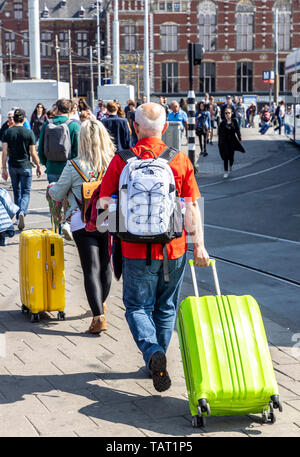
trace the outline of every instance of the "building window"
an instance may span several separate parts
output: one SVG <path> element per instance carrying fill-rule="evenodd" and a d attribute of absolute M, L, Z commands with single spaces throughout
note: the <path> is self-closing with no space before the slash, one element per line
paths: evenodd
<path fill-rule="evenodd" d="M 24 64 L 24 76 L 25 78 L 29 78 L 30 76 L 30 68 L 29 64 Z"/>
<path fill-rule="evenodd" d="M 212 51 L 216 49 L 216 40 L 217 34 L 216 23 L 217 11 L 216 6 L 214 2 L 205 0 L 201 2 L 198 8 L 198 31 L 199 41 L 204 47 L 208 51 Z"/>
<path fill-rule="evenodd" d="M 55 78 L 54 77 L 54 67 L 47 65 L 43 66 L 42 65 L 41 73 L 42 79 L 52 79 L 56 79 L 56 75 Z"/>
<path fill-rule="evenodd" d="M 52 55 L 53 42 L 52 39 L 52 33 L 50 32 L 42 32 L 41 35 L 41 56 L 44 57 L 51 57 Z"/>
<path fill-rule="evenodd" d="M 253 50 L 253 33 L 254 31 L 253 14 L 245 13 L 240 13 L 236 15 L 236 49 L 240 51 L 248 51 Z"/>
<path fill-rule="evenodd" d="M 243 51 L 249 51 L 253 50 L 254 44 L 254 6 L 250 0 L 240 0 L 236 7 L 236 24 L 235 28 L 236 34 L 236 50 Z"/>
<path fill-rule="evenodd" d="M 11 49 L 11 53 L 14 54 L 15 52 L 16 46 L 15 37 L 15 33 L 13 32 L 5 32 L 4 38 L 5 40 L 5 46 L 6 52 L 8 55 Z"/>
<path fill-rule="evenodd" d="M 4 67 L 4 73 L 6 80 L 6 81 L 11 82 L 9 81 L 13 80 L 17 79 L 17 68 L 16 64 L 8 65 L 10 64 L 5 64 Z"/>
<path fill-rule="evenodd" d="M 23 32 L 23 38 L 22 42 L 23 46 L 23 53 L 24 57 L 30 56 L 29 55 L 29 36 L 28 32 Z"/>
<path fill-rule="evenodd" d="M 15 2 L 14 5 L 14 18 L 18 20 L 21 19 L 23 19 L 23 3 L 21 2 Z"/>
<path fill-rule="evenodd" d="M 213 62 L 203 62 L 200 66 L 200 74 L 199 87 L 199 91 L 203 93 L 207 92 L 210 93 L 215 92 L 216 88 L 216 76 L 215 63 Z"/>
<path fill-rule="evenodd" d="M 126 25 L 122 26 L 121 31 L 121 49 L 124 51 L 131 52 L 136 50 L 136 26 L 134 25 L 128 24 L 130 25 Z"/>
<path fill-rule="evenodd" d="M 253 90 L 253 63 L 251 62 L 237 62 L 237 92 L 243 93 L 252 92 Z"/>
<path fill-rule="evenodd" d="M 162 92 L 165 93 L 177 93 L 178 91 L 178 63 L 163 63 L 162 66 Z"/>
<path fill-rule="evenodd" d="M 291 16 L 289 12 L 283 12 L 279 11 L 278 18 L 278 47 L 279 51 L 285 51 L 290 50 L 291 46 Z"/>
<path fill-rule="evenodd" d="M 61 65 L 60 68 L 60 80 L 63 82 L 69 82 L 69 67 L 66 65 Z"/>
<path fill-rule="evenodd" d="M 161 25 L 160 29 L 161 43 L 161 50 L 164 51 L 177 51 L 178 49 L 178 26 L 176 25 Z"/>
<path fill-rule="evenodd" d="M 88 36 L 87 32 L 78 32 L 76 33 L 77 47 L 77 53 L 79 56 L 83 56 L 87 57 L 89 53 L 88 44 Z"/>
<path fill-rule="evenodd" d="M 155 11 L 159 11 L 178 12 L 182 12 L 187 10 L 187 2 L 178 0 L 176 1 L 170 1 L 154 2 L 153 5 L 153 10 Z"/>
<path fill-rule="evenodd" d="M 60 48 L 60 56 L 63 57 L 67 57 L 69 54 L 68 36 L 68 32 L 59 32 L 58 37 L 59 44 L 58 42 L 58 44 Z"/>
<path fill-rule="evenodd" d="M 90 79 L 89 68 L 87 67 L 80 67 L 78 68 L 77 79 L 77 83 L 78 95 L 81 96 L 86 96 L 90 89 Z"/>
<path fill-rule="evenodd" d="M 284 92 L 286 90 L 285 85 L 285 61 L 279 61 L 279 90 L 280 92 Z"/>

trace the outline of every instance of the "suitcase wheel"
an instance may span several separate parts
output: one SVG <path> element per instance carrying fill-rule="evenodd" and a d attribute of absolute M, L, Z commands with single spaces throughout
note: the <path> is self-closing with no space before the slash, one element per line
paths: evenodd
<path fill-rule="evenodd" d="M 60 311 L 59 313 L 58 311 L 57 318 L 59 320 L 65 320 L 65 313 Z"/>
<path fill-rule="evenodd" d="M 204 414 L 202 413 L 207 413 L 207 416 L 210 416 L 211 414 L 210 406 L 206 399 L 200 399 L 198 402 L 198 408 L 197 406 L 198 411 L 198 415 L 201 416 Z"/>
<path fill-rule="evenodd" d="M 195 428 L 205 427 L 205 423 L 206 423 L 204 416 L 199 416 L 197 415 L 192 417 L 192 426 Z"/>
<path fill-rule="evenodd" d="M 32 323 L 37 322 L 39 322 L 40 318 L 40 316 L 37 312 L 37 314 L 31 314 L 31 319 L 30 319 Z"/>
<path fill-rule="evenodd" d="M 275 409 L 279 409 L 279 412 L 282 412 L 283 409 L 282 404 L 279 399 L 279 395 L 273 395 L 272 397 L 271 395 L 271 400 L 273 408 Z"/>
<path fill-rule="evenodd" d="M 276 417 L 274 413 L 275 412 L 272 412 L 264 411 L 262 415 L 262 422 L 265 424 L 269 422 L 272 424 L 274 424 L 276 421 Z"/>
<path fill-rule="evenodd" d="M 23 303 L 21 309 L 21 310 L 24 315 L 25 311 L 27 314 L 29 311 L 29 310 Z"/>

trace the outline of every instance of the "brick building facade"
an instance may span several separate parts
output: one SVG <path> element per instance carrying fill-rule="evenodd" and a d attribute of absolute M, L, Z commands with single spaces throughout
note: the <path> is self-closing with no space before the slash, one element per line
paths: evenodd
<path fill-rule="evenodd" d="M 149 18 L 150 66 L 151 94 L 156 95 L 165 94 L 169 97 L 186 96 L 188 89 L 188 71 L 187 48 L 189 42 L 202 43 L 206 50 L 201 67 L 195 67 L 194 78 L 194 88 L 197 95 L 207 91 L 216 95 L 235 94 L 268 94 L 268 89 L 262 81 L 262 71 L 274 69 L 274 26 L 275 8 L 279 9 L 279 57 L 280 93 L 285 94 L 284 65 L 286 55 L 300 46 L 300 0 L 151 0 Z M 95 0 L 40 0 L 40 13 L 42 78 L 57 78 L 55 44 L 55 37 L 58 36 L 60 80 L 70 81 L 69 53 L 69 32 L 71 37 L 73 88 L 78 90 L 78 96 L 85 96 L 90 89 L 89 46 L 96 50 L 97 22 Z M 1 36 L 3 71 L 6 80 L 29 78 L 28 0 L 7 0 L 0 3 Z M 134 85 L 139 96 L 143 94 L 144 14 L 144 0 L 119 0 L 120 44 L 120 82 Z M 100 15 L 101 45 L 101 76 L 111 76 L 112 35 L 113 2 L 103 0 L 104 6 Z M 94 61 L 94 86 L 98 85 L 96 55 Z M 104 64 L 105 55 L 109 60 Z"/>
<path fill-rule="evenodd" d="M 280 93 L 285 94 L 284 64 L 286 56 L 294 49 L 300 47 L 300 0 L 197 0 L 153 0 L 151 4 L 149 17 L 151 94 L 155 95 L 164 94 L 171 97 L 186 96 L 189 88 L 187 50 L 189 42 L 202 43 L 206 50 L 202 65 L 194 70 L 194 88 L 197 95 L 207 91 L 216 95 L 235 94 L 268 94 L 269 88 L 262 81 L 262 72 L 274 69 L 274 38 L 275 8 L 279 11 L 278 25 Z M 136 64 L 138 55 L 143 60 L 143 41 L 144 27 L 143 2 L 132 0 L 120 0 L 119 5 L 121 68 L 121 83 L 129 79 L 137 86 Z M 107 13 L 108 49 L 111 45 L 113 11 Z"/>
<path fill-rule="evenodd" d="M 94 55 L 93 61 L 94 79 L 94 87 L 98 85 L 96 48 L 97 36 L 97 19 L 95 1 L 91 0 L 40 0 L 40 7 L 41 70 L 41 78 L 46 79 L 57 79 L 56 48 L 56 35 L 58 40 L 59 56 L 59 72 L 61 81 L 70 81 L 70 72 L 69 57 L 71 48 L 72 64 L 72 72 L 74 93 L 80 96 L 86 96 L 91 87 L 90 74 L 90 52 L 89 47 L 93 45 Z M 0 4 L 1 37 L 3 72 L 5 80 L 30 78 L 29 54 L 28 9 L 28 0 L 7 0 Z M 101 54 L 102 60 L 104 55 L 105 31 L 103 20 L 103 13 L 100 13 L 100 21 L 101 43 L 102 43 Z M 102 64 L 102 77 L 104 75 L 105 68 Z M 71 46 L 69 46 L 69 33 L 70 37 Z"/>

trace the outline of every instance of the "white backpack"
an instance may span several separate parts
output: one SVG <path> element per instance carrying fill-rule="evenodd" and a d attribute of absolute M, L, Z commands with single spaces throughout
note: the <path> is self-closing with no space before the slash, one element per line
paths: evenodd
<path fill-rule="evenodd" d="M 171 240 L 182 236 L 183 224 L 183 218 L 180 200 L 176 188 L 174 176 L 169 164 L 179 151 L 168 147 L 160 156 L 147 159 L 142 159 L 129 150 L 117 152 L 126 163 L 119 180 L 119 195 L 118 200 L 113 202 L 115 211 L 109 211 L 109 232 L 117 235 L 124 241 L 139 243 L 147 243 L 147 263 L 151 263 L 151 244 L 160 243 L 164 246 L 164 257 L 166 261 L 166 246 Z"/>

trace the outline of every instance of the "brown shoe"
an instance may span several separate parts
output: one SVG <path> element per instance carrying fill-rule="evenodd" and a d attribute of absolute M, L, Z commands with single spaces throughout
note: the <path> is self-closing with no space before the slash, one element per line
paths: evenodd
<path fill-rule="evenodd" d="M 102 332 L 107 330 L 107 324 L 106 317 L 103 315 L 102 315 L 98 318 L 93 318 L 93 319 L 88 331 L 92 334 L 98 334 Z"/>

